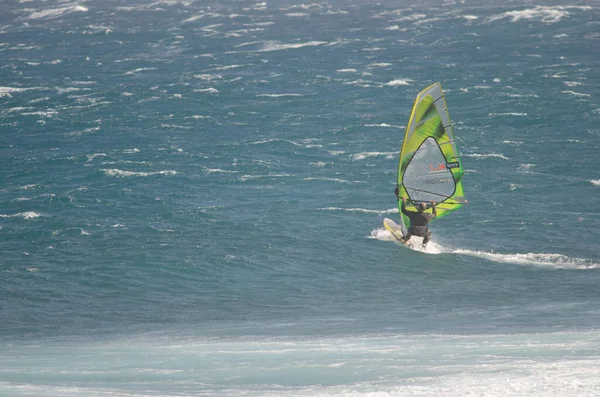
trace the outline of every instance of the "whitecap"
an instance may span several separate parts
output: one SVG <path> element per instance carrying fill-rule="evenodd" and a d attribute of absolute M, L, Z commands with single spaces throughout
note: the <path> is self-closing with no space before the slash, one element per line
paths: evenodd
<path fill-rule="evenodd" d="M 156 175 L 175 175 L 177 171 L 169 170 L 165 170 L 154 172 L 138 172 L 128 171 L 116 169 L 101 169 L 105 174 L 109 176 L 124 177 L 142 177 Z"/>
<path fill-rule="evenodd" d="M 154 67 L 149 67 L 145 68 L 137 68 L 131 71 L 126 72 L 125 75 L 132 75 L 136 74 L 140 72 L 147 71 L 158 70 L 158 68 Z"/>
<path fill-rule="evenodd" d="M 24 219 L 33 219 L 41 216 L 40 214 L 34 211 L 29 211 L 27 212 L 23 212 L 15 214 L 8 215 L 6 214 L 0 214 L 0 218 L 20 217 Z"/>
<path fill-rule="evenodd" d="M 388 82 L 383 85 L 388 86 L 399 86 L 410 85 L 410 83 L 414 80 L 408 79 L 395 79 L 393 80 Z"/>
<path fill-rule="evenodd" d="M 558 22 L 569 15 L 568 8 L 592 9 L 590 7 L 564 6 L 535 6 L 537 7 L 521 10 L 509 11 L 504 13 L 492 16 L 488 21 L 491 22 L 502 19 L 508 18 L 513 22 L 536 20 L 549 24 Z"/>
<path fill-rule="evenodd" d="M 395 214 L 400 211 L 396 208 L 384 210 L 378 210 L 359 208 L 351 208 L 329 207 L 325 207 L 323 208 L 318 208 L 318 210 L 323 211 L 335 211 L 354 212 L 370 214 L 376 214 L 381 216 L 388 214 Z"/>
<path fill-rule="evenodd" d="M 529 163 L 525 164 L 520 164 L 519 167 L 523 169 L 532 169 L 530 168 L 537 166 L 534 164 Z"/>
<path fill-rule="evenodd" d="M 304 47 L 309 46 L 318 46 L 322 45 L 327 44 L 327 42 L 321 41 L 313 41 L 301 43 L 285 44 L 275 41 L 270 41 L 265 44 L 262 49 L 258 50 L 260 52 L 279 51 L 280 50 L 295 49 Z"/>
<path fill-rule="evenodd" d="M 573 91 L 570 90 L 566 91 L 562 91 L 562 93 L 570 94 L 574 96 L 587 97 L 591 97 L 591 95 L 589 94 L 584 93 L 580 93 Z"/>
<path fill-rule="evenodd" d="M 216 89 L 211 87 L 210 88 L 204 89 L 195 89 L 192 91 L 197 92 L 205 92 L 212 93 L 216 93 L 220 92 Z"/>
<path fill-rule="evenodd" d="M 281 173 L 283 174 L 269 173 L 271 174 L 263 175 L 244 175 L 239 178 L 240 181 L 244 182 L 248 180 L 254 179 L 269 178 L 280 178 L 294 176 L 290 174 Z"/>
<path fill-rule="evenodd" d="M 491 117 L 500 116 L 520 116 L 524 117 L 529 115 L 526 113 L 511 112 L 507 112 L 505 113 L 490 113 L 487 115 Z"/>
<path fill-rule="evenodd" d="M 367 158 L 373 157 L 384 156 L 389 159 L 393 158 L 394 155 L 396 155 L 396 152 L 363 152 L 352 155 L 352 159 L 355 160 L 363 160 Z"/>
<path fill-rule="evenodd" d="M 598 180 L 588 180 L 589 182 L 595 186 L 600 186 L 600 179 Z"/>
<path fill-rule="evenodd" d="M 288 93 L 284 93 L 282 94 L 258 94 L 255 96 L 260 97 L 269 97 L 273 98 L 286 97 L 303 97 L 303 95 L 302 94 Z"/>
<path fill-rule="evenodd" d="M 63 15 L 75 12 L 87 12 L 89 8 L 79 5 L 69 5 L 69 6 L 38 11 L 32 12 L 26 19 L 50 19 L 59 17 Z"/>
<path fill-rule="evenodd" d="M 89 162 L 93 160 L 97 157 L 104 157 L 107 155 L 104 153 L 95 153 L 93 154 L 89 154 L 85 156 L 88 158 L 87 162 Z"/>
<path fill-rule="evenodd" d="M 352 181 L 346 180 L 339 178 L 318 177 L 317 177 L 306 177 L 308 178 L 304 178 L 304 180 L 312 181 L 313 180 L 328 181 L 342 183 L 363 183 L 365 182 L 357 181 Z"/>
<path fill-rule="evenodd" d="M 236 173 L 239 171 L 225 170 L 217 168 L 205 168 L 205 172 L 208 174 L 213 173 Z"/>
<path fill-rule="evenodd" d="M 464 157 L 486 158 L 500 158 L 505 160 L 509 160 L 509 158 L 501 154 L 494 153 L 486 154 L 479 154 L 473 153 L 475 154 L 463 154 Z"/>

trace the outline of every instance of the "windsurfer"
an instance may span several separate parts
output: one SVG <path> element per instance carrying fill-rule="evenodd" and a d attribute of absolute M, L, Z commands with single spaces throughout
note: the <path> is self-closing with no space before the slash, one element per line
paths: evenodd
<path fill-rule="evenodd" d="M 407 197 L 402 197 L 402 204 L 401 209 L 402 213 L 410 219 L 410 226 L 407 231 L 406 235 L 402 238 L 402 242 L 404 243 L 408 242 L 413 235 L 423 237 L 422 247 L 425 248 L 431 237 L 431 232 L 428 228 L 428 223 L 437 217 L 436 204 L 435 200 L 431 202 L 432 208 L 432 214 L 424 213 L 427 208 L 427 204 L 423 202 L 418 205 L 418 212 L 407 210 L 405 205 L 407 200 Z M 396 196 L 398 196 L 398 189 L 396 189 Z"/>

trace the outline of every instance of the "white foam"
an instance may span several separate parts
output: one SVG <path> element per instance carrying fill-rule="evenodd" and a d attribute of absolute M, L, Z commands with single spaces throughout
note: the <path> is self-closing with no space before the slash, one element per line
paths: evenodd
<path fill-rule="evenodd" d="M 240 181 L 244 182 L 248 180 L 254 179 L 269 178 L 281 178 L 293 176 L 292 174 L 280 173 L 282 174 L 271 173 L 270 174 L 264 175 L 244 175 L 239 178 Z"/>
<path fill-rule="evenodd" d="M 208 174 L 213 173 L 236 173 L 239 171 L 225 170 L 217 168 L 205 168 L 205 172 Z"/>
<path fill-rule="evenodd" d="M 31 190 L 37 188 L 38 185 L 36 184 L 27 184 L 29 185 L 24 185 L 17 188 L 20 190 Z"/>
<path fill-rule="evenodd" d="M 410 83 L 414 80 L 408 79 L 395 79 L 383 84 L 386 86 L 401 86 L 410 85 Z"/>
<path fill-rule="evenodd" d="M 363 152 L 352 155 L 352 159 L 357 161 L 372 157 L 384 156 L 389 159 L 393 158 L 394 155 L 396 155 L 396 152 Z"/>
<path fill-rule="evenodd" d="M 527 163 L 525 164 L 521 164 L 520 163 L 519 168 L 526 169 L 530 169 L 536 166 L 535 164 Z"/>
<path fill-rule="evenodd" d="M 233 65 L 228 65 L 220 66 L 209 70 L 214 71 L 223 71 L 227 70 L 240 68 L 245 66 L 246 65 L 235 64 Z"/>
<path fill-rule="evenodd" d="M 392 125 L 385 123 L 382 123 L 378 124 L 365 124 L 365 127 L 377 127 L 390 128 L 394 128 L 403 129 L 406 127 L 404 126 L 398 126 Z"/>
<path fill-rule="evenodd" d="M 301 94 L 288 93 L 284 93 L 282 94 L 258 94 L 255 96 L 260 97 L 269 97 L 273 98 L 288 97 L 303 97 L 303 95 Z"/>
<path fill-rule="evenodd" d="M 169 170 L 165 170 L 154 172 L 139 172 L 127 171 L 116 169 L 101 169 L 105 174 L 109 176 L 124 177 L 142 177 L 156 175 L 175 175 L 177 171 Z"/>
<path fill-rule="evenodd" d="M 0 214 L 0 218 L 5 218 L 20 217 L 24 219 L 34 219 L 41 216 L 39 213 L 33 211 L 29 211 L 27 212 L 23 212 L 15 214 L 9 214 L 11 215 L 5 214 Z"/>
<path fill-rule="evenodd" d="M 31 20 L 40 19 L 50 19 L 59 17 L 63 15 L 75 12 L 86 12 L 89 10 L 85 7 L 80 5 L 72 4 L 65 7 L 56 8 L 33 12 L 26 18 Z"/>
<path fill-rule="evenodd" d="M 374 63 L 369 65 L 367 66 L 369 67 L 385 67 L 392 66 L 392 64 L 390 63 Z"/>
<path fill-rule="evenodd" d="M 570 94 L 574 96 L 587 97 L 591 97 L 591 95 L 589 94 L 584 93 L 580 93 L 570 90 L 566 90 L 568 91 L 562 91 L 562 93 Z"/>
<path fill-rule="evenodd" d="M 306 177 L 308 178 L 304 178 L 304 180 L 310 180 L 308 181 L 314 180 L 327 181 L 343 183 L 365 183 L 361 181 L 351 181 L 338 178 L 317 177 Z"/>
<path fill-rule="evenodd" d="M 428 243 L 425 249 L 422 248 L 422 238 L 415 236 L 409 240 L 408 247 L 409 248 L 416 251 L 429 254 L 439 254 L 445 252 L 445 249 L 441 246 L 437 244 L 432 240 Z M 376 239 L 382 241 L 390 242 L 394 242 L 400 244 L 394 236 L 388 231 L 384 228 L 379 228 L 372 230 L 367 238 Z"/>
<path fill-rule="evenodd" d="M 490 17 L 489 22 L 491 22 L 509 17 L 512 22 L 536 20 L 549 24 L 558 22 L 569 15 L 568 9 L 573 9 L 590 10 L 592 7 L 582 6 L 535 6 L 537 7 L 521 10 L 510 11 Z"/>
<path fill-rule="evenodd" d="M 458 254 L 473 256 L 482 258 L 497 262 L 539 266 L 567 269 L 593 269 L 600 268 L 600 263 L 586 259 L 569 257 L 561 254 L 530 253 L 522 254 L 503 254 L 490 252 L 466 250 L 462 249 L 458 249 L 451 252 Z"/>
<path fill-rule="evenodd" d="M 479 154 L 476 153 L 472 154 L 463 154 L 464 157 L 486 158 L 498 158 L 506 160 L 509 160 L 509 158 L 501 154 L 494 153 L 486 154 Z"/>
<path fill-rule="evenodd" d="M 87 155 L 85 156 L 88 158 L 87 162 L 93 161 L 96 157 L 104 157 L 107 155 L 103 153 L 96 153 Z"/>
<path fill-rule="evenodd" d="M 132 75 L 136 74 L 140 72 L 147 71 L 158 70 L 158 68 L 154 67 L 149 67 L 145 68 L 137 68 L 131 71 L 126 72 L 125 75 Z"/>
<path fill-rule="evenodd" d="M 200 79 L 204 81 L 209 81 L 217 79 L 222 79 L 222 76 L 220 75 L 206 74 L 197 74 L 199 75 L 195 75 L 192 77 Z"/>
<path fill-rule="evenodd" d="M 600 186 L 600 179 L 596 180 L 589 180 L 590 183 L 596 186 Z"/>
<path fill-rule="evenodd" d="M 321 208 L 317 210 L 326 211 L 336 211 L 355 212 L 380 215 L 380 216 L 388 214 L 396 214 L 400 211 L 396 208 L 384 210 L 376 210 L 360 208 L 349 208 L 329 207 Z"/>
<path fill-rule="evenodd" d="M 357 71 L 357 70 L 352 68 L 348 68 L 346 69 L 340 69 L 336 70 L 336 72 L 341 73 L 356 73 Z"/>
<path fill-rule="evenodd" d="M 192 91 L 197 92 L 205 92 L 212 93 L 216 93 L 220 92 L 216 89 L 211 87 L 212 88 L 202 89 L 195 89 Z"/>
<path fill-rule="evenodd" d="M 327 44 L 327 42 L 321 41 L 313 41 L 301 43 L 285 44 L 275 41 L 270 41 L 265 44 L 262 49 L 259 50 L 259 52 L 263 52 L 276 51 L 291 49 L 296 49 L 309 46 L 318 46 L 322 45 Z"/>
<path fill-rule="evenodd" d="M 490 113 L 487 115 L 491 117 L 498 116 L 528 116 L 528 114 L 526 113 L 508 112 L 506 113 Z"/>

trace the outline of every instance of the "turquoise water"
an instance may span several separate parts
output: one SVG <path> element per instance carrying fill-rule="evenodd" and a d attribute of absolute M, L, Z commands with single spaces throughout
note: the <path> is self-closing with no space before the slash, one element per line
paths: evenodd
<path fill-rule="evenodd" d="M 11 1 L 0 3 L 0 109 L 1 137 L 0 235 L 3 257 L 0 261 L 0 396 L 467 396 L 584 396 L 600 394 L 600 251 L 600 173 L 597 160 L 600 144 L 599 6 L 594 2 L 524 4 L 508 1 L 480 4 L 429 1 L 424 3 L 339 1 L 314 3 L 230 1 L 85 2 Z M 399 247 L 381 225 L 384 218 L 398 219 L 394 190 L 400 144 L 414 98 L 421 89 L 438 80 L 443 85 L 463 163 L 467 207 L 431 224 L 433 236 L 427 255 Z"/>

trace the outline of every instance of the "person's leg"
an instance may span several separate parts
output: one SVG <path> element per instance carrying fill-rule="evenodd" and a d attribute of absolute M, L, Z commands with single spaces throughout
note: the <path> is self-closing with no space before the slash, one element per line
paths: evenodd
<path fill-rule="evenodd" d="M 425 233 L 424 238 L 422 244 L 423 248 L 425 248 L 429 241 L 431 237 L 431 233 L 429 229 L 427 229 Z"/>
<path fill-rule="evenodd" d="M 401 240 L 404 243 L 408 242 L 412 236 L 411 230 L 409 229 L 408 229 L 405 235 Z"/>

